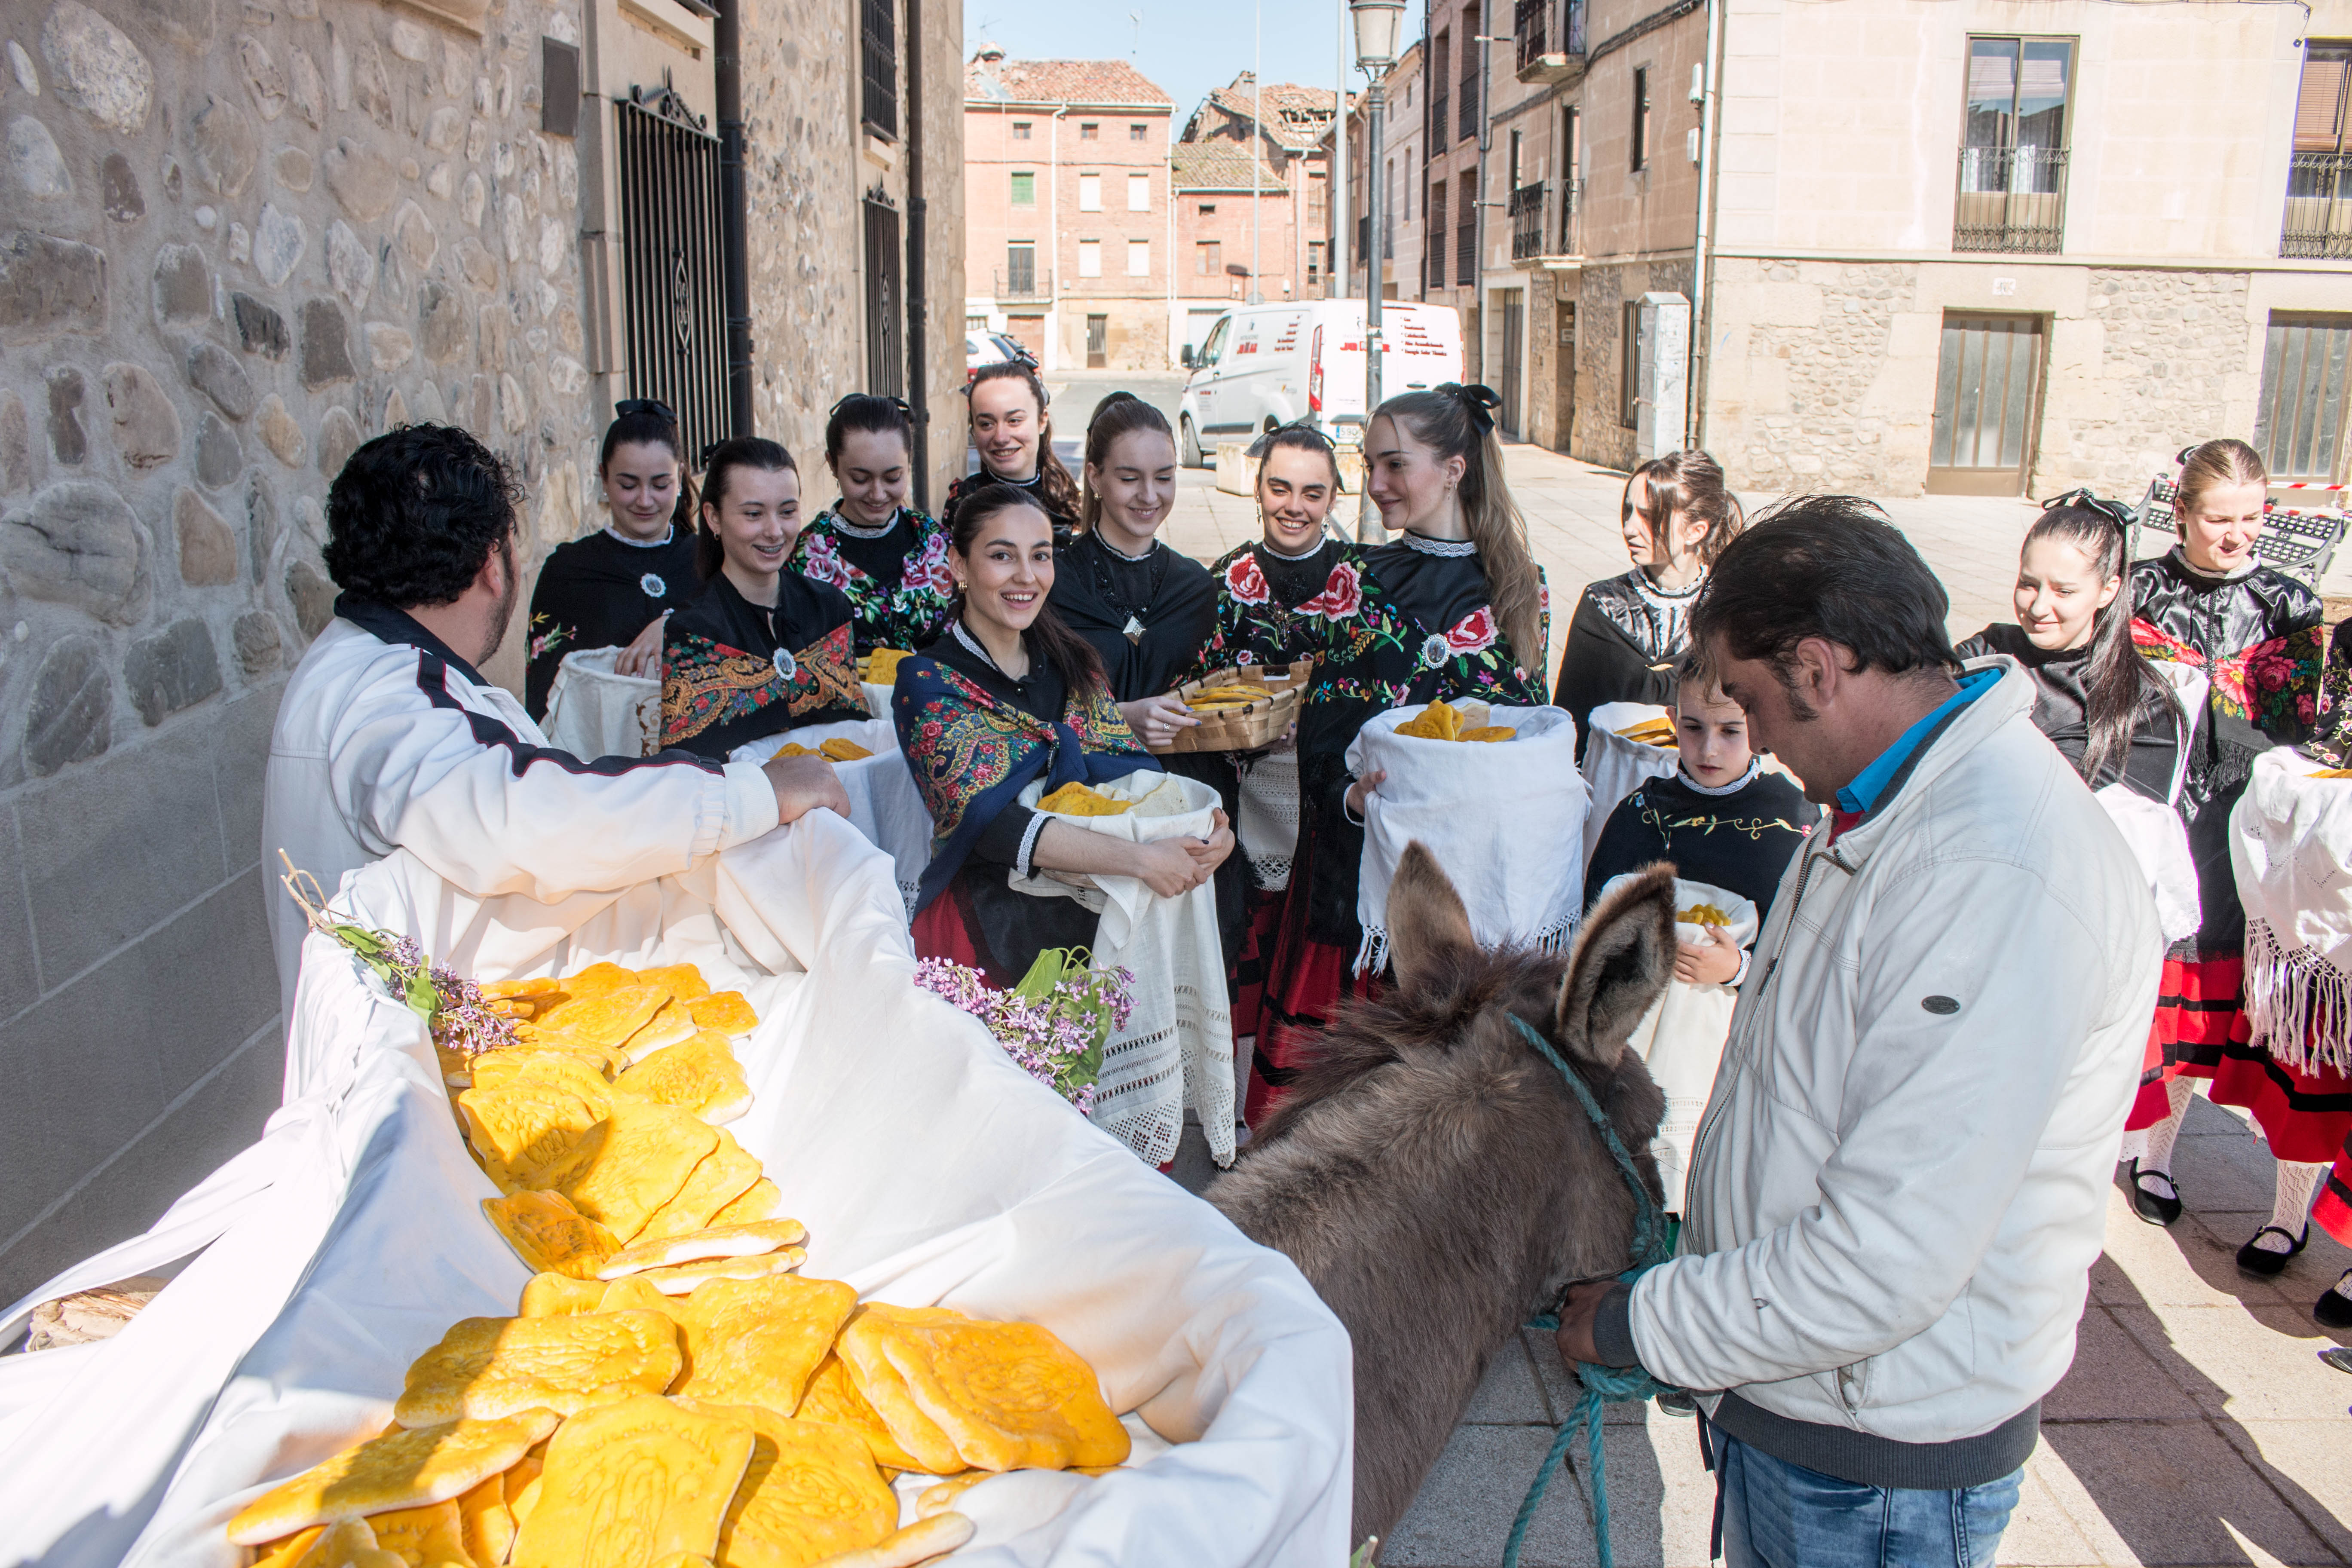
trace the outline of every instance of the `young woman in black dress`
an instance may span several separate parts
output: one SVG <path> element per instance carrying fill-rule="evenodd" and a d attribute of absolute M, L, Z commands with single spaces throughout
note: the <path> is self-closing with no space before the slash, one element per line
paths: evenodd
<path fill-rule="evenodd" d="M 676 419 L 666 406 L 649 399 L 622 401 L 602 443 L 599 472 L 612 519 L 602 531 L 556 547 L 541 566 L 530 605 L 525 704 L 533 720 L 544 720 L 550 693 L 562 657 L 578 649 L 621 647 L 616 670 L 623 675 L 659 676 L 665 616 L 693 600 L 701 586 L 694 570 L 695 495 L 685 475 L 683 447 Z"/>
<path fill-rule="evenodd" d="M 910 651 L 926 647 L 945 631 L 953 595 L 948 530 L 908 503 L 911 486 L 911 413 L 903 400 L 861 394 L 841 399 L 829 415 L 825 431 L 826 462 L 841 489 L 835 504 L 805 522 L 788 564 L 803 577 L 841 589 L 853 605 L 855 649 L 862 657 L 879 646 Z"/>
<path fill-rule="evenodd" d="M 853 653 L 851 605 L 841 591 L 783 569 L 799 529 L 799 475 L 785 447 L 760 437 L 737 437 L 712 449 L 705 476 L 698 562 L 708 581 L 701 596 L 675 616 L 668 630 L 663 688 L 664 744 L 721 759 L 750 742 L 803 725 L 868 719 Z"/>
<path fill-rule="evenodd" d="M 962 500 L 979 489 L 1000 482 L 1024 490 L 1048 515 L 1058 542 L 1076 528 L 1081 501 L 1077 483 L 1053 450 L 1046 389 L 1030 363 L 1013 360 L 982 368 L 966 387 L 970 433 L 980 459 L 979 470 L 955 481 L 941 510 L 941 522 L 951 529 Z"/>

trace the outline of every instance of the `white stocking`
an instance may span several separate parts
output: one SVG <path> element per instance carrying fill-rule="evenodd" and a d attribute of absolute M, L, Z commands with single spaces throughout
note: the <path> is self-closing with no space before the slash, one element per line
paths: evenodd
<path fill-rule="evenodd" d="M 2165 1176 L 2167 1188 L 2171 1188 L 2170 1174 L 2173 1154 L 2189 1102 L 2194 1097 L 2195 1084 L 2186 1078 L 2175 1077 L 2167 1082 L 2168 1113 L 2163 1120 L 2145 1131 L 2147 1152 L 2140 1157 L 2139 1174 Z"/>
<path fill-rule="evenodd" d="M 2263 1230 L 2252 1244 L 2260 1249 L 2284 1254 L 2293 1251 L 2295 1239 L 2303 1235 L 2316 1185 L 2330 1166 L 2326 1163 L 2293 1163 L 2282 1161 L 2276 1163 L 2275 1202 L 2269 1225 L 2277 1228 Z"/>

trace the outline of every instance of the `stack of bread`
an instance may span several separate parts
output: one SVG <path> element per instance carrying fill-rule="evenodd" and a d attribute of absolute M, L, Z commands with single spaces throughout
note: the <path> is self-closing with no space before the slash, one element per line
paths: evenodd
<path fill-rule="evenodd" d="M 463 1319 L 410 1366 L 389 1429 L 266 1492 L 229 1521 L 228 1537 L 269 1568 L 903 1568 L 952 1552 L 974 1529 L 951 1505 L 964 1489 L 1008 1469 L 1099 1472 L 1127 1458 L 1130 1444 L 1087 1363 L 1040 1325 L 975 1321 L 948 1309 L 860 1305 L 848 1284 L 799 1277 L 805 1228 L 776 1215 L 782 1193 L 721 1125 L 749 1109 L 747 1079 L 728 1042 L 758 1022 L 740 993 L 710 993 L 693 964 L 635 972 L 602 963 L 568 978 L 484 986 L 519 1022 L 517 1046 L 443 1063 L 473 1154 L 503 1194 L 482 1205 L 491 1222 L 534 1271 L 512 1317 Z M 891 1479 L 902 1471 L 932 1478 L 906 1529 Z"/>
<path fill-rule="evenodd" d="M 1420 714 L 1395 726 L 1396 734 L 1458 742 L 1503 742 L 1516 739 L 1517 731 L 1514 727 L 1495 725 L 1488 721 L 1491 710 L 1485 704 L 1471 702 L 1458 708 L 1442 700 L 1428 704 Z"/>
<path fill-rule="evenodd" d="M 821 742 L 817 747 L 812 748 L 794 742 L 786 742 L 773 755 L 781 757 L 816 755 L 837 763 L 867 759 L 874 754 L 870 750 L 846 738 L 835 737 Z"/>

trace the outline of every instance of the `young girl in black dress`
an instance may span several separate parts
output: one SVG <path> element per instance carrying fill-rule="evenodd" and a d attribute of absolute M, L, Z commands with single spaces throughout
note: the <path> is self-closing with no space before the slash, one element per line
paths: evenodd
<path fill-rule="evenodd" d="M 1046 513 L 1058 541 L 1066 538 L 1076 528 L 1080 500 L 1077 483 L 1053 451 L 1046 389 L 1029 362 L 1011 361 L 982 367 L 966 387 L 970 432 L 981 462 L 979 470 L 954 482 L 941 510 L 941 522 L 951 529 L 963 499 L 982 489 L 1000 482 L 1022 489 Z"/>

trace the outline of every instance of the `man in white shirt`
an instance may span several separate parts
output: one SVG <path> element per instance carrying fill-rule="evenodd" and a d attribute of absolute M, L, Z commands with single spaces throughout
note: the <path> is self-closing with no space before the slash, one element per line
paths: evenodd
<path fill-rule="evenodd" d="M 551 749 L 516 698 L 478 673 L 504 639 L 520 588 L 512 545 L 520 489 L 504 461 L 459 428 L 413 425 L 358 448 L 330 489 L 324 562 L 341 592 L 333 619 L 311 645 L 285 688 L 273 734 L 265 787 L 262 852 L 274 870 L 281 849 L 331 896 L 346 872 L 403 847 L 470 895 L 521 892 L 541 900 L 621 889 L 676 872 L 823 805 L 847 816 L 847 797 L 827 762 L 811 757 L 724 764 L 680 753 L 587 762 Z M 268 907 L 283 1002 L 290 1014 L 305 920 L 273 877 Z"/>

